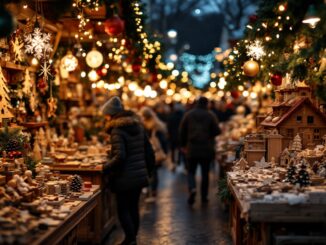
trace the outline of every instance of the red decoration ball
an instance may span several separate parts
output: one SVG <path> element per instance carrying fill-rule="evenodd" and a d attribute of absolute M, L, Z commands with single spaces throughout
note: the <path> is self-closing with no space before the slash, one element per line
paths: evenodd
<path fill-rule="evenodd" d="M 282 75 L 278 73 L 274 74 L 271 76 L 271 83 L 275 86 L 280 86 L 282 83 Z"/>
<path fill-rule="evenodd" d="M 133 63 L 135 64 L 132 64 L 132 69 L 134 73 L 139 73 L 141 69 L 141 64 L 137 63 Z"/>
<path fill-rule="evenodd" d="M 240 95 L 239 91 L 231 91 L 231 94 L 232 98 L 237 99 L 241 96 Z"/>
<path fill-rule="evenodd" d="M 104 24 L 105 31 L 108 35 L 112 36 L 116 36 L 120 34 L 124 31 L 125 26 L 124 22 L 118 15 L 114 15 L 114 16 L 106 20 Z"/>
<path fill-rule="evenodd" d="M 47 85 L 43 78 L 41 78 L 38 83 L 38 85 L 37 85 L 39 89 L 43 89 L 46 88 Z"/>
<path fill-rule="evenodd" d="M 254 23 L 258 20 L 258 16 L 256 15 L 250 15 L 249 17 L 249 21 L 250 23 Z"/>

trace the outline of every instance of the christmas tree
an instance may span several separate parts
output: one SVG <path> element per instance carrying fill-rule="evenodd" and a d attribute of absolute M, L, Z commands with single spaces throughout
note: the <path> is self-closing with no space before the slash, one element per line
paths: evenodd
<path fill-rule="evenodd" d="M 306 186 L 310 185 L 310 181 L 309 174 L 306 169 L 307 168 L 305 164 L 302 162 L 300 166 L 300 168 L 296 177 L 296 184 L 299 184 L 302 188 L 302 186 Z"/>
<path fill-rule="evenodd" d="M 287 174 L 285 179 L 284 182 L 288 182 L 292 184 L 295 184 L 296 180 L 296 167 L 294 165 L 290 165 L 287 170 Z"/>
<path fill-rule="evenodd" d="M 25 73 L 23 87 L 23 93 L 27 96 L 29 97 L 31 94 L 32 90 L 31 90 L 33 86 L 31 77 L 30 76 L 29 70 L 27 69 L 26 68 Z"/>
<path fill-rule="evenodd" d="M 83 182 L 82 178 L 78 175 L 74 175 L 74 177 L 73 175 L 70 181 L 70 190 L 73 192 L 80 192 L 82 188 L 83 184 Z"/>
<path fill-rule="evenodd" d="M 297 134 L 294 138 L 292 146 L 292 150 L 295 151 L 299 152 L 300 151 L 302 150 L 301 136 L 300 138 L 299 134 Z"/>
<path fill-rule="evenodd" d="M 326 44 L 325 39 L 325 27 L 326 5 L 323 0 L 265 0 L 261 2 L 256 15 L 250 16 L 249 22 L 243 40 L 240 40 L 230 53 L 227 59 L 223 61 L 226 75 L 221 74 L 226 81 L 226 90 L 238 90 L 238 86 L 250 86 L 250 81 L 254 84 L 257 80 L 266 82 L 270 81 L 274 85 L 279 87 L 282 83 L 282 78 L 289 76 L 291 82 L 307 81 L 316 87 L 316 93 L 319 98 L 326 100 L 326 87 L 324 82 L 326 64 L 325 53 Z"/>
<path fill-rule="evenodd" d="M 10 111 L 11 107 L 12 109 L 10 102 L 10 98 L 8 94 L 9 92 L 9 90 L 6 84 L 7 82 L 7 81 L 2 72 L 1 66 L 0 68 L 0 119 L 11 118 L 13 117 L 13 115 Z"/>

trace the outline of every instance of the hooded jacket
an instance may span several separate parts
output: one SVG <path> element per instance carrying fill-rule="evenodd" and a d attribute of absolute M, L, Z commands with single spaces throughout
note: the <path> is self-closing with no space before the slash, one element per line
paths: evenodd
<path fill-rule="evenodd" d="M 104 168 L 110 173 L 110 184 L 113 191 L 117 192 L 130 190 L 145 187 L 148 183 L 148 176 L 150 173 L 152 168 L 155 164 L 155 157 L 152 149 L 147 137 L 146 136 L 144 130 L 135 114 L 130 111 L 124 111 L 114 116 L 109 123 L 108 127 L 108 131 L 111 136 L 111 149 L 108 162 Z"/>

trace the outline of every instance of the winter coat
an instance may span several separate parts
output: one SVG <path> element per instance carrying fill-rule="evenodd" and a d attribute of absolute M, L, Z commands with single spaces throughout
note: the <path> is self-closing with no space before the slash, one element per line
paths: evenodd
<path fill-rule="evenodd" d="M 214 159 L 215 155 L 215 137 L 220 133 L 220 129 L 218 125 L 218 121 L 216 117 L 212 112 L 205 108 L 202 108 L 197 106 L 185 114 L 181 123 L 180 128 L 180 143 L 182 147 L 186 147 L 187 151 L 186 154 L 187 158 L 191 159 L 195 158 L 206 159 Z"/>
<path fill-rule="evenodd" d="M 105 167 L 105 169 L 110 175 L 109 181 L 112 190 L 116 192 L 130 190 L 145 187 L 148 183 L 148 178 L 152 171 L 155 165 L 155 157 L 150 143 L 139 120 L 132 112 L 125 111 L 113 117 L 109 123 L 109 127 L 108 131 L 111 136 L 111 149 L 108 162 Z"/>

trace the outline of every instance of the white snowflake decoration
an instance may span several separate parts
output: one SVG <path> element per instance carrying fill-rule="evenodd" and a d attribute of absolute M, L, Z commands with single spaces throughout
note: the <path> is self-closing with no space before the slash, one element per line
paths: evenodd
<path fill-rule="evenodd" d="M 262 57 L 266 55 L 265 51 L 260 40 L 254 40 L 256 41 L 252 42 L 246 46 L 247 50 L 247 55 L 257 60 L 261 59 Z"/>
<path fill-rule="evenodd" d="M 39 60 L 44 57 L 49 53 L 53 51 L 52 46 L 50 42 L 51 38 L 51 34 L 49 33 L 43 33 L 40 28 L 35 28 L 33 32 L 26 35 L 25 38 L 26 45 L 25 46 L 25 51 L 26 53 L 34 55 Z"/>
<path fill-rule="evenodd" d="M 44 80 L 47 81 L 49 76 L 51 76 L 50 68 L 50 64 L 49 64 L 45 61 L 44 60 L 44 64 L 45 65 L 41 66 L 41 73 L 39 74 L 43 75 Z"/>

